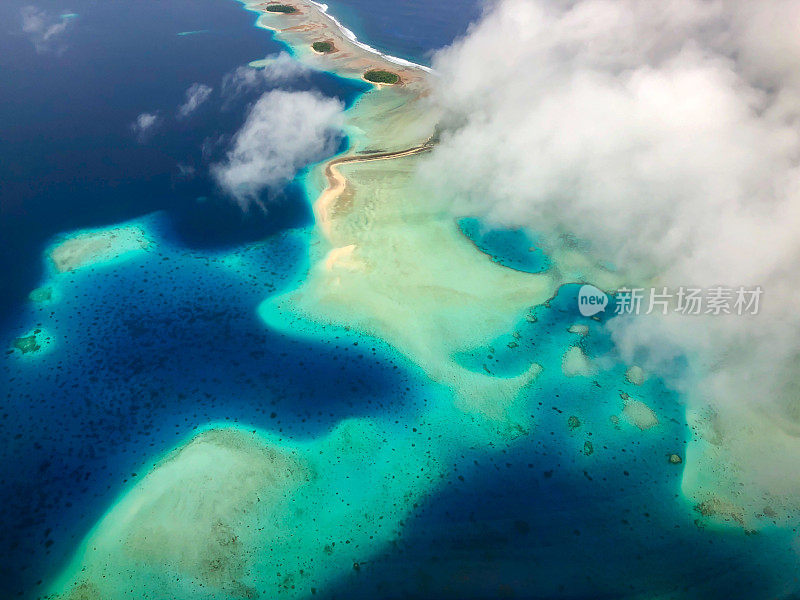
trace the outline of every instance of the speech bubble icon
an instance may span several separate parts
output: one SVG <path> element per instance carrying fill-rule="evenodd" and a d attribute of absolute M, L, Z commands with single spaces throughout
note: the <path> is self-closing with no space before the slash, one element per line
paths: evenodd
<path fill-rule="evenodd" d="M 604 311 L 608 304 L 608 296 L 600 289 L 592 285 L 587 284 L 581 287 L 578 294 L 578 307 L 580 314 L 586 317 L 590 317 L 600 312 Z"/>

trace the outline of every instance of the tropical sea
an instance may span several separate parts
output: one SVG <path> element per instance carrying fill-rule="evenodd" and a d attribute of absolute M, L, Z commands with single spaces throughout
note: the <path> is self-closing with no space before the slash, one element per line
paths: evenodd
<path fill-rule="evenodd" d="M 0 7 L 5 28 L 0 35 L 0 178 L 0 338 L 7 349 L 0 365 L 0 482 L 0 597 L 35 598 L 67 564 L 81 541 L 112 503 L 159 457 L 208 423 L 234 423 L 302 441 L 320 436 L 346 417 L 371 416 L 401 423 L 420 413 L 431 399 L 446 393 L 385 343 L 340 329 L 311 340 L 268 329 L 256 309 L 265 298 L 295 286 L 306 274 L 313 224 L 302 173 L 285 190 L 269 198 L 267 212 L 246 212 L 218 194 L 207 167 L 220 158 L 255 96 L 222 97 L 221 79 L 237 67 L 287 49 L 253 26 L 254 16 L 232 0 L 177 0 L 129 3 L 82 0 L 45 8 L 75 14 L 64 47 L 38 51 L 16 24 L 25 2 L 11 0 Z M 344 575 L 327 597 L 492 598 L 784 597 L 796 590 L 790 535 L 778 531 L 752 535 L 735 528 L 713 530 L 701 526 L 680 492 L 681 467 L 665 459 L 671 453 L 682 455 L 690 435 L 679 398 L 655 377 L 638 387 L 628 382 L 601 324 L 611 316 L 588 319 L 575 313 L 577 286 L 563 286 L 555 298 L 518 323 L 517 332 L 457 358 L 467 367 L 512 377 L 534 360 L 546 367 L 529 392 L 534 434 L 502 451 L 475 446 L 461 453 L 442 483 L 404 525 L 403 538 L 362 567 Z M 328 9 L 364 42 L 386 53 L 429 65 L 431 51 L 454 40 L 479 13 L 478 1 L 336 0 Z M 56 276 L 44 256 L 67 233 L 123 223 L 136 224 L 158 243 L 152 252 Z M 537 273 L 549 263 L 528 232 L 490 230 L 473 218 L 458 222 L 465 236 L 502 267 Z M 660 429 L 652 436 L 614 422 L 623 392 L 642 398 L 660 415 Z M 327 73 L 313 73 L 287 83 L 291 89 L 313 89 L 351 104 L 367 86 Z M 566 378 L 561 371 L 563 350 L 576 345 L 608 366 L 593 377 Z M 174 114 L 193 82 L 215 87 L 211 100 L 186 122 Z M 138 141 L 130 126 L 143 111 L 159 115 L 159 126 L 145 144 Z M 12 349 L 13 339 L 33 331 L 50 342 L 41 352 L 26 355 Z M 51 288 L 52 300 L 32 303 L 27 294 L 42 285 Z M 590 337 L 568 331 L 576 323 L 588 326 Z"/>
<path fill-rule="evenodd" d="M 221 197 L 208 173 L 208 165 L 220 158 L 256 96 L 221 97 L 221 79 L 239 66 L 288 49 L 254 26 L 255 16 L 233 0 L 171 0 L 167 2 L 43 2 L 36 7 L 71 20 L 62 45 L 38 50 L 22 30 L 21 12 L 31 1 L 10 0 L 0 4 L 0 162 L 0 334 L 5 349 L 0 372 L 0 435 L 3 440 L 0 473 L 0 597 L 37 597 L 43 583 L 65 566 L 79 542 L 121 491 L 156 457 L 209 421 L 240 422 L 301 437 L 313 436 L 347 416 L 399 412 L 413 376 L 397 366 L 402 360 L 376 342 L 359 350 L 345 339 L 329 344 L 286 339 L 265 329 L 254 309 L 268 295 L 303 274 L 311 213 L 299 180 L 271 199 L 268 215 L 257 210 L 244 215 L 237 205 Z M 27 295 L 52 277 L 45 252 L 66 232 L 120 224 L 135 219 L 158 237 L 161 251 L 143 261 L 121 263 L 106 273 L 80 272 L 59 279 L 52 302 L 38 306 Z M 476 8 L 441 6 L 434 21 L 426 22 L 429 6 L 411 3 L 401 10 L 391 2 L 347 2 L 342 8 L 362 15 L 353 29 L 371 43 L 422 61 L 465 29 Z M 283 88 L 316 90 L 351 104 L 368 86 L 317 72 L 282 84 Z M 196 82 L 216 88 L 210 101 L 185 122 L 174 117 L 188 87 Z M 9 350 L 15 338 L 38 328 L 52 333 L 53 345 L 34 357 Z M 148 142 L 139 144 L 130 126 L 143 111 L 159 115 L 159 127 Z"/>

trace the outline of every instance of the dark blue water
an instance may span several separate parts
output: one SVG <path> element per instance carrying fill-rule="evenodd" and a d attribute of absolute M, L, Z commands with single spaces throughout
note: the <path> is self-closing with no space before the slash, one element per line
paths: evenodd
<path fill-rule="evenodd" d="M 186 243 L 196 247 L 252 241 L 285 227 L 309 222 L 309 214 L 286 214 L 286 206 L 305 203 L 296 189 L 289 189 L 278 198 L 273 215 L 249 214 L 245 219 L 235 205 L 220 197 L 208 175 L 208 166 L 224 154 L 227 141 L 243 122 L 246 106 L 257 97 L 252 94 L 226 100 L 219 94 L 222 77 L 237 67 L 285 48 L 252 26 L 255 17 L 232 0 L 172 0 L 168 2 L 112 3 L 85 0 L 68 4 L 78 16 L 64 35 L 64 52 L 38 54 L 30 40 L 18 30 L 6 31 L 0 38 L 0 233 L 4 245 L 0 260 L 0 315 L 7 317 L 41 277 L 40 256 L 44 242 L 55 233 L 80 227 L 114 223 L 161 209 L 170 211 L 175 227 Z M 367 87 L 319 72 L 290 84 L 289 89 L 315 89 L 349 103 Z M 209 102 L 187 120 L 174 118 L 188 86 L 200 82 L 216 89 Z M 162 121 L 146 144 L 139 144 L 131 129 L 132 122 L 141 112 L 158 113 Z M 19 8 L 28 2 L 13 0 L 0 5 L 0 19 L 10 28 L 19 28 Z M 207 33 L 179 37 L 178 32 L 205 29 Z M 180 167 L 195 169 L 194 177 L 182 176 Z M 57 13 L 57 4 L 47 2 L 41 6 Z M 195 202 L 198 197 L 210 198 L 204 203 Z"/>
<path fill-rule="evenodd" d="M 325 3 L 329 5 L 329 12 L 355 34 L 359 40 L 385 53 L 429 66 L 432 52 L 447 45 L 465 33 L 469 25 L 480 17 L 482 3 L 476 0 L 448 0 L 441 2 L 420 1 L 352 0 L 333 0 Z"/>

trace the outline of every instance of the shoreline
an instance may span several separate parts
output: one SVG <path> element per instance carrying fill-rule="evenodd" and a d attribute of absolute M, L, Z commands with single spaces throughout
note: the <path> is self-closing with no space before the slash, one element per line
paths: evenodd
<path fill-rule="evenodd" d="M 321 192 L 312 206 L 315 218 L 325 238 L 331 242 L 331 209 L 335 207 L 336 202 L 346 188 L 347 180 L 336 167 L 343 164 L 388 160 L 417 154 L 429 151 L 433 146 L 427 142 L 421 145 L 407 149 L 393 152 L 377 153 L 366 155 L 348 155 L 340 156 L 329 161 L 325 165 L 325 174 L 328 184 L 326 188 Z"/>
<path fill-rule="evenodd" d="M 432 68 L 392 55 L 384 53 L 369 45 L 358 40 L 357 36 L 348 28 L 343 25 L 338 19 L 328 12 L 329 6 L 326 4 L 317 2 L 313 0 L 308 1 L 315 6 L 334 23 L 345 36 L 356 45 L 369 52 L 377 55 L 389 61 L 402 66 L 418 68 L 428 73 L 434 73 Z"/>
<path fill-rule="evenodd" d="M 277 37 L 291 48 L 296 58 L 322 70 L 333 72 L 341 76 L 363 79 L 362 74 L 370 70 L 385 70 L 395 73 L 406 84 L 420 83 L 433 72 L 431 68 L 381 51 L 360 41 L 354 33 L 328 12 L 328 6 L 311 0 L 293 0 L 290 5 L 297 10 L 291 13 L 274 13 L 267 10 L 267 6 L 277 3 L 270 1 L 241 0 L 247 9 L 260 14 L 255 25 L 274 31 Z M 327 53 L 315 53 L 311 47 L 315 41 L 332 41 L 335 50 Z"/>

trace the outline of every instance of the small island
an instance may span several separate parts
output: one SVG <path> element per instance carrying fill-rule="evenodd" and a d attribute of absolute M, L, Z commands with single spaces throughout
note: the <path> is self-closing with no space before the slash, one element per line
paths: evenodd
<path fill-rule="evenodd" d="M 364 79 L 372 83 L 386 84 L 391 85 L 396 84 L 400 82 L 400 77 L 395 73 L 383 70 L 370 70 L 363 74 Z"/>
<path fill-rule="evenodd" d="M 293 6 L 285 4 L 272 4 L 266 6 L 265 9 L 266 11 L 274 13 L 289 14 L 296 13 L 297 9 Z"/>
<path fill-rule="evenodd" d="M 328 54 L 334 52 L 336 49 L 332 43 L 328 41 L 317 41 L 312 44 L 312 49 L 316 52 L 322 54 Z"/>
<path fill-rule="evenodd" d="M 396 84 L 408 90 L 414 98 L 427 92 L 429 68 L 394 57 L 385 55 L 355 39 L 354 35 L 329 14 L 327 5 L 313 0 L 243 0 L 251 10 L 258 13 L 257 26 L 275 32 L 276 38 L 297 50 L 306 50 L 298 53 L 295 57 L 315 68 L 322 68 L 350 78 L 358 78 L 380 87 Z"/>

